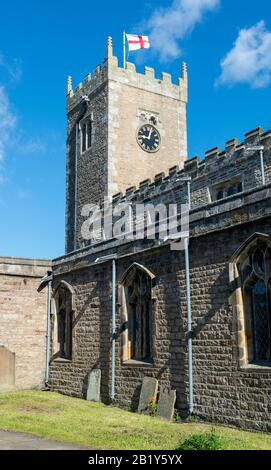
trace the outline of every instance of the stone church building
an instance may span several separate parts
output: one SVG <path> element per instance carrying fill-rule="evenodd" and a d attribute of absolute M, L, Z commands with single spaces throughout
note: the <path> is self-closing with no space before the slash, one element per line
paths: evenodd
<path fill-rule="evenodd" d="M 206 152 L 204 160 L 187 158 L 186 108 L 188 96 L 188 79 L 186 65 L 182 66 L 178 83 L 174 84 L 169 74 L 163 73 L 158 80 L 153 69 L 146 67 L 143 75 L 137 72 L 133 63 L 127 63 L 125 69 L 119 66 L 108 38 L 105 61 L 74 90 L 70 76 L 67 83 L 67 133 L 66 254 L 53 260 L 50 365 L 48 386 L 51 390 L 86 399 L 90 371 L 99 370 L 101 375 L 101 400 L 106 403 L 113 401 L 120 406 L 137 409 L 143 377 L 156 377 L 160 388 L 174 389 L 177 393 L 176 409 L 186 414 L 189 407 L 189 387 L 191 380 L 188 364 L 187 280 L 185 269 L 185 251 L 174 249 L 171 238 L 157 234 L 160 218 L 155 216 L 153 237 L 104 237 L 103 229 L 91 240 L 81 235 L 91 203 L 104 209 L 106 200 L 112 200 L 113 208 L 127 206 L 131 208 L 133 221 L 135 206 L 152 203 L 155 207 L 176 205 L 179 231 L 182 205 L 189 204 L 189 256 L 192 323 L 192 358 L 194 415 L 200 418 L 250 429 L 270 431 L 271 347 L 271 131 L 265 132 L 260 128 L 248 132 L 240 144 L 235 138 L 226 142 L 225 149 L 214 148 Z"/>

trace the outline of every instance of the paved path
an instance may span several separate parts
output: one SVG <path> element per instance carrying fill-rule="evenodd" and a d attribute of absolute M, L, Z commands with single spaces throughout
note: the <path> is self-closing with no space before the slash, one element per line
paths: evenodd
<path fill-rule="evenodd" d="M 86 450 L 86 448 L 71 444 L 67 443 L 60 442 L 47 440 L 37 437 L 31 434 L 12 432 L 0 430 L 0 450 Z"/>

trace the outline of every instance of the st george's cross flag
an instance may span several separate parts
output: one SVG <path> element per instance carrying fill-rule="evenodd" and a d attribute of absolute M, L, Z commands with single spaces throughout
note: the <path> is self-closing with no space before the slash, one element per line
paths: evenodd
<path fill-rule="evenodd" d="M 133 51 L 141 49 L 150 48 L 150 46 L 149 37 L 147 36 L 138 35 L 126 34 L 126 36 L 128 44 L 129 51 Z"/>

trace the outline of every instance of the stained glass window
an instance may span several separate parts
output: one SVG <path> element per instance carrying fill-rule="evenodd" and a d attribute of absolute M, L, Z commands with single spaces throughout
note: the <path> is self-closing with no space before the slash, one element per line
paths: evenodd
<path fill-rule="evenodd" d="M 270 249 L 264 244 L 261 245 L 251 250 L 246 258 L 242 263 L 241 267 L 241 276 L 243 287 L 244 302 L 246 319 L 246 332 L 248 348 L 248 356 L 250 362 L 265 362 L 271 360 L 271 302 L 270 289 L 271 283 L 270 260 Z"/>

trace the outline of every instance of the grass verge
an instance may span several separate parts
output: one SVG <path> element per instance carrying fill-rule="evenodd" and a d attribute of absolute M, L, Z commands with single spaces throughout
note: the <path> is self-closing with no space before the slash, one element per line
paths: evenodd
<path fill-rule="evenodd" d="M 222 439 L 224 449 L 245 449 L 256 450 L 271 449 L 271 435 L 236 430 L 219 426 L 214 426 L 202 423 L 166 422 L 159 419 L 140 415 L 116 408 L 65 396 L 51 392 L 31 391 L 21 391 L 23 392 L 0 393 L 0 429 L 30 433 L 48 439 L 63 441 L 86 446 L 93 449 L 144 450 L 164 450 L 177 449 L 182 442 L 193 434 L 210 432 L 214 429 L 217 436 Z"/>

